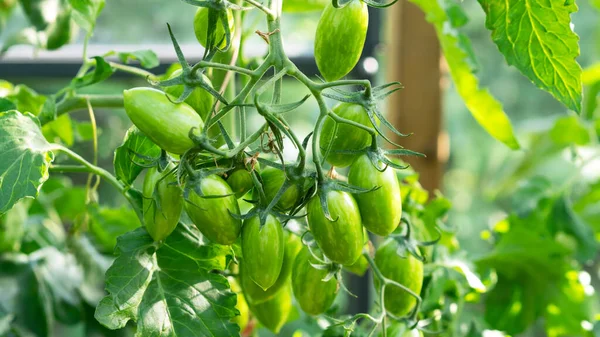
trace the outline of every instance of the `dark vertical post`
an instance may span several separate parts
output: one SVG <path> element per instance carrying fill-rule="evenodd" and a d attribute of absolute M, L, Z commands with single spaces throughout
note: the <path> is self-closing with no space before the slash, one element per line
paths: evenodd
<path fill-rule="evenodd" d="M 386 63 L 384 67 L 387 81 L 399 81 L 406 87 L 389 98 L 387 116 L 401 133 L 413 133 L 411 137 L 395 138 L 398 143 L 406 148 L 426 154 L 427 158 L 405 158 L 421 175 L 421 183 L 427 190 L 432 191 L 441 187 L 443 165 L 447 158 L 448 145 L 447 138 L 442 131 L 440 53 L 439 43 L 432 25 L 426 22 L 424 14 L 418 7 L 406 1 L 401 1 L 386 10 L 387 20 L 385 47 Z"/>

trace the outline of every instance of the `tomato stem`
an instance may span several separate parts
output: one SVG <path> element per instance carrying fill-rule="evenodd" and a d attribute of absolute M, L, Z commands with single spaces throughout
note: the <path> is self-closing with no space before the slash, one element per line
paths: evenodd
<path fill-rule="evenodd" d="M 83 109 L 87 109 L 88 100 L 93 107 L 102 108 L 121 108 L 124 106 L 123 95 L 75 95 L 64 100 L 58 103 L 56 107 L 57 108 L 56 117 L 57 117 L 63 114 Z M 53 120 L 51 117 L 44 115 L 40 115 L 39 120 L 42 125 L 49 123 Z"/>
<path fill-rule="evenodd" d="M 119 181 L 109 172 L 102 168 L 92 164 L 86 160 L 78 154 L 67 148 L 61 145 L 55 144 L 57 150 L 61 151 L 77 162 L 83 166 L 72 166 L 68 165 L 62 166 L 58 166 L 58 169 L 67 170 L 74 170 L 69 172 L 87 172 L 97 175 L 106 181 L 114 187 L 121 193 L 125 196 L 135 209 L 137 210 L 137 205 L 131 196 L 127 192 L 127 187 Z M 83 171 L 82 167 L 86 167 L 86 171 Z"/>

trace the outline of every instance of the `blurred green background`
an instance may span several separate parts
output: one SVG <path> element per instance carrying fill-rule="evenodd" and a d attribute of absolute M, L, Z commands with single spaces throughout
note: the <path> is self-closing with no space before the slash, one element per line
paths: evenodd
<path fill-rule="evenodd" d="M 453 206 L 448 223 L 456 229 L 462 246 L 470 255 L 482 254 L 492 247 L 480 233 L 492 228 L 512 206 L 509 201 L 510 194 L 523 178 L 541 174 L 558 185 L 575 170 L 568 150 L 537 157 L 536 132 L 548 130 L 557 118 L 573 113 L 568 111 L 549 94 L 538 89 L 515 69 L 508 66 L 490 38 L 490 32 L 484 29 L 484 14 L 477 2 L 461 2 L 471 21 L 462 29 L 471 39 L 479 65 L 478 78 L 503 104 L 524 146 L 523 150 L 511 151 L 491 138 L 475 121 L 458 95 L 447 73 L 443 80 L 445 87 L 443 105 L 445 127 L 450 137 L 450 155 L 443 181 L 442 191 L 452 202 Z M 185 52 L 200 54 L 200 47 L 196 45 L 191 25 L 194 13 L 189 6 L 179 1 L 145 0 L 108 1 L 99 21 L 95 34 L 91 40 L 91 46 L 105 46 L 107 50 L 118 49 L 120 45 L 160 45 L 159 53 L 172 51 L 165 23 L 169 21 Z M 600 59 L 600 15 L 586 2 L 579 2 L 580 11 L 573 15 L 574 30 L 580 37 L 581 55 L 578 60 L 584 68 Z M 97 108 L 96 116 L 100 130 L 99 164 L 110 169 L 114 149 L 119 146 L 130 123 L 123 111 L 105 111 Z M 287 15 L 283 29 L 285 43 L 292 55 L 311 55 L 312 41 L 319 13 L 309 15 Z M 65 85 L 73 74 L 65 74 L 64 78 L 39 77 L 25 69 L 21 77 L 4 79 L 14 83 L 23 83 L 44 94 L 53 92 Z M 289 118 L 290 123 L 300 130 L 299 135 L 303 136 L 309 133 L 318 111 L 314 102 L 310 100 Z M 94 93 L 116 93 L 133 86 L 146 85 L 142 80 L 121 77 L 85 89 Z M 306 94 L 306 89 L 289 79 L 284 85 L 284 102 L 298 100 Z M 125 203 L 124 199 L 103 183 L 100 190 L 100 202 L 118 207 Z M 18 11 L 0 37 L 0 44 L 7 36 L 25 26 L 24 16 Z M 251 39 L 249 53 L 256 55 L 265 50 L 263 41 L 256 36 Z M 584 180 L 594 181 L 600 177 L 600 162 L 585 174 Z M 83 143 L 74 148 L 76 152 L 91 153 L 91 144 Z M 88 119 L 87 112 L 78 112 L 72 117 L 84 124 Z M 81 53 L 81 45 L 67 48 L 68 52 Z M 249 125 L 258 127 L 259 117 L 255 118 Z M 27 53 L 27 49 L 20 48 L 18 53 Z M 385 72 L 385 65 L 380 65 L 380 72 Z M 86 178 L 82 176 L 79 182 L 84 183 Z M 14 58 L 17 53 L 9 53 Z M 265 28 L 259 25 L 255 29 Z"/>

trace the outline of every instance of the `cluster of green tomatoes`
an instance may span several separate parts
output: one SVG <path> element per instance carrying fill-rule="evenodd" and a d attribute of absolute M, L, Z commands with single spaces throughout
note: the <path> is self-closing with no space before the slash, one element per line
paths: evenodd
<path fill-rule="evenodd" d="M 160 243 L 174 230 L 184 213 L 205 237 L 215 244 L 237 246 L 239 254 L 230 268 L 235 276 L 229 277 L 233 290 L 239 292 L 237 307 L 241 314 L 235 318 L 243 332 L 249 321 L 248 309 L 261 324 L 276 333 L 286 321 L 292 307 L 292 294 L 300 308 L 309 315 L 324 314 L 332 305 L 342 285 L 341 270 L 364 276 L 372 262 L 385 278 L 401 284 L 418 295 L 423 283 L 423 263 L 408 253 L 402 254 L 401 244 L 392 237 L 401 231 L 402 202 L 399 183 L 395 170 L 364 150 L 370 146 L 373 138 L 368 132 L 348 124 L 340 124 L 328 117 L 323 124 L 318 146 L 322 155 L 332 167 L 328 179 L 342 181 L 356 189 L 357 193 L 335 188 L 321 189 L 313 174 L 293 171 L 294 164 L 270 165 L 273 154 L 247 147 L 231 158 L 223 158 L 205 149 L 194 140 L 194 133 L 201 131 L 215 104 L 214 95 L 199 87 L 181 103 L 174 103 L 184 90 L 183 86 L 168 86 L 164 91 L 143 87 L 124 90 L 125 111 L 137 128 L 163 150 L 163 163 L 147 170 L 143 190 L 143 218 L 146 229 L 155 241 Z M 385 290 L 385 310 L 395 317 L 405 316 L 415 309 L 416 298 L 404 289 L 391 286 Z M 331 109 L 338 116 L 369 127 L 374 126 L 363 105 L 350 103 L 339 103 Z M 323 76 L 328 82 L 343 77 L 354 67 L 360 55 L 348 55 L 357 59 L 334 65 L 317 54 L 316 59 Z M 364 44 L 350 36 L 317 35 L 317 50 L 338 42 Z M 201 7 L 196 14 L 195 29 L 200 43 L 206 44 L 207 9 Z M 324 11 L 322 21 L 343 25 L 330 4 Z M 377 249 L 372 260 L 373 245 L 369 241 L 368 232 L 381 237 L 388 237 Z M 342 9 L 358 11 L 367 16 L 366 5 L 360 1 L 354 1 Z M 305 225 L 301 231 L 289 231 L 286 225 L 292 219 Z M 222 136 L 217 127 L 207 133 L 216 139 Z M 348 169 L 346 178 L 334 172 L 334 168 Z M 362 20 L 361 25 L 351 25 L 366 32 L 366 21 Z M 177 70 L 166 78 L 174 78 L 182 74 Z M 224 32 L 217 27 L 217 35 L 223 39 Z M 375 285 L 379 290 L 380 279 L 375 277 Z M 210 79 L 202 74 L 204 82 L 210 84 Z"/>

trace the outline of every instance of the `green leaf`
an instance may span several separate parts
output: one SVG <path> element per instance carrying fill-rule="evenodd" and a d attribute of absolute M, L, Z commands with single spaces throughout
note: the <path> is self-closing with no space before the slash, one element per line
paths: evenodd
<path fill-rule="evenodd" d="M 71 251 L 75 257 L 78 264 L 81 265 L 83 273 L 83 280 L 78 286 L 80 294 L 90 306 L 96 306 L 105 295 L 104 288 L 104 276 L 113 259 L 99 253 L 86 236 L 79 236 L 77 237 L 71 237 L 70 244 Z"/>
<path fill-rule="evenodd" d="M 71 85 L 74 88 L 79 88 L 89 86 L 96 83 L 101 82 L 105 80 L 111 76 L 115 72 L 112 68 L 102 57 L 96 56 L 94 58 L 96 62 L 95 67 L 93 71 L 89 72 L 82 76 L 72 80 Z"/>
<path fill-rule="evenodd" d="M 11 209 L 5 214 L 0 217 L 0 252 L 19 251 L 22 239 L 25 232 L 25 223 L 27 219 L 27 211 L 29 204 L 28 200 L 21 200 Z"/>
<path fill-rule="evenodd" d="M 518 186 L 512 194 L 511 201 L 511 211 L 521 217 L 527 217 L 534 211 L 538 209 L 538 205 L 541 200 L 548 198 L 552 196 L 552 184 L 548 179 L 542 176 L 536 176 L 523 182 Z"/>
<path fill-rule="evenodd" d="M 492 31 L 492 38 L 509 65 L 514 66 L 540 88 L 549 92 L 557 99 L 570 109 L 580 113 L 582 97 L 581 66 L 575 61 L 579 54 L 578 36 L 572 31 L 570 17 L 577 9 L 576 4 L 566 5 L 564 0 L 510 0 L 506 1 L 484 0 L 478 0 L 486 14 L 486 27 Z"/>
<path fill-rule="evenodd" d="M 591 320 L 592 311 L 587 305 L 594 299 L 584 294 L 582 285 L 579 280 L 577 266 L 572 259 L 572 252 L 560 242 L 548 224 L 556 220 L 562 222 L 557 216 L 553 203 L 548 202 L 542 204 L 525 219 L 512 215 L 505 220 L 506 230 L 500 236 L 492 251 L 476 262 L 480 268 L 491 268 L 495 270 L 499 280 L 493 290 L 489 293 L 485 303 L 485 317 L 491 328 L 505 331 L 513 336 L 529 328 L 536 320 L 542 317 L 546 318 L 546 331 L 548 336 L 585 336 L 581 326 L 582 320 Z M 557 318 L 557 314 L 564 316 L 564 319 Z M 548 208 L 552 212 L 545 212 Z"/>
<path fill-rule="evenodd" d="M 27 328 L 37 336 L 52 336 L 59 322 L 71 324 L 82 319 L 81 302 L 77 288 L 81 281 L 82 273 L 81 268 L 76 264 L 72 255 L 60 252 L 54 247 L 47 247 L 28 255 L 22 254 L 5 254 L 0 257 L 0 282 L 3 290 L 0 294 L 0 302 L 4 305 L 6 310 L 15 314 L 14 323 Z"/>
<path fill-rule="evenodd" d="M 140 221 L 135 212 L 131 209 L 124 206 L 120 208 L 101 208 L 91 207 L 88 211 L 91 215 L 90 230 L 95 241 L 103 252 L 109 253 L 113 251 L 117 242 L 117 237 L 137 228 L 140 226 Z"/>
<path fill-rule="evenodd" d="M 17 109 L 16 108 L 16 105 L 10 100 L 6 98 L 0 98 L 0 112 Z"/>
<path fill-rule="evenodd" d="M 73 14 L 73 18 L 78 25 L 83 29 L 89 33 L 93 31 L 95 26 L 96 20 L 98 16 L 104 7 L 105 3 L 105 0 L 69 0 L 70 5 L 74 10 Z"/>
<path fill-rule="evenodd" d="M 56 142 L 56 140 L 61 140 L 64 144 L 68 146 L 72 146 L 74 142 L 74 135 L 73 126 L 70 118 L 68 114 L 64 114 L 59 117 L 51 122 L 46 124 L 42 128 L 42 132 L 46 139 L 50 142 Z"/>
<path fill-rule="evenodd" d="M 83 122 L 77 121 L 79 122 L 75 122 L 76 124 L 75 128 L 78 141 L 88 141 L 93 139 L 93 124 L 90 122 L 86 122 L 88 121 Z M 99 137 L 102 133 L 102 129 L 101 129 L 96 126 L 96 132 Z"/>
<path fill-rule="evenodd" d="M 151 50 L 138 50 L 140 51 L 128 52 L 121 52 L 117 53 L 117 54 L 122 63 L 128 63 L 131 61 L 139 61 L 141 66 L 145 68 L 149 69 L 159 66 L 160 62 L 156 54 Z"/>
<path fill-rule="evenodd" d="M 6 96 L 6 98 L 12 101 L 16 106 L 16 110 L 23 112 L 28 112 L 33 114 L 37 116 L 40 114 L 46 101 L 47 100 L 45 96 L 39 94 L 32 89 L 25 85 L 20 84 L 16 86 L 9 95 Z"/>
<path fill-rule="evenodd" d="M 225 269 L 226 254 L 230 251 L 229 247 L 207 243 L 195 228 L 180 223 L 175 231 L 169 236 L 164 244 L 158 249 L 145 229 L 141 228 L 120 237 L 117 246 L 117 258 L 107 272 L 106 277 L 108 296 L 103 299 L 97 307 L 95 316 L 97 320 L 110 329 L 122 328 L 130 319 L 137 322 L 137 336 L 230 336 L 239 335 L 239 326 L 229 321 L 238 313 L 235 308 L 236 296 L 230 289 L 226 277 L 210 271 Z"/>
<path fill-rule="evenodd" d="M 435 26 L 445 58 L 448 64 L 451 75 L 459 93 L 470 111 L 479 124 L 492 136 L 512 149 L 519 149 L 520 146 L 514 134 L 512 126 L 501 105 L 488 91 L 479 88 L 478 79 L 474 76 L 469 53 L 464 47 L 468 40 L 460 35 L 451 25 L 448 16 L 437 0 L 411 0 L 427 14 L 427 20 Z"/>
<path fill-rule="evenodd" d="M 115 150 L 114 163 L 115 174 L 118 179 L 129 185 L 133 182 L 146 166 L 157 160 L 161 154 L 161 149 L 147 137 L 136 127 L 132 126 L 126 133 L 123 144 Z"/>
<path fill-rule="evenodd" d="M 583 70 L 582 75 L 582 81 L 584 85 L 589 86 L 593 85 L 600 82 L 600 62 L 598 62 Z"/>
<path fill-rule="evenodd" d="M 28 256 L 24 254 L 0 255 L 0 283 L 2 286 L 2 292 L 0 292 L 0 302 L 6 311 L 14 316 L 13 324 L 28 327 L 35 336 L 48 336 L 55 323 L 52 313 L 52 304 L 50 295 L 39 280 L 35 276 L 33 268 L 36 264 L 30 264 L 30 260 Z"/>
<path fill-rule="evenodd" d="M 569 145 L 587 145 L 591 140 L 590 131 L 577 116 L 566 116 L 558 119 L 550 131 L 550 137 L 556 144 L 568 146 Z"/>
<path fill-rule="evenodd" d="M 48 167 L 53 159 L 50 145 L 42 135 L 39 123 L 35 117 L 29 114 L 22 114 L 15 110 L 0 113 L 0 161 L 0 214 L 4 213 L 20 200 L 25 197 L 36 197 L 42 184 L 48 179 Z"/>
<path fill-rule="evenodd" d="M 560 197 L 555 203 L 548 221 L 548 227 L 553 233 L 557 234 L 561 232 L 573 237 L 578 243 L 575 257 L 582 263 L 586 263 L 595 257 L 598 250 L 598 246 L 592 228 L 585 223 L 574 211 L 571 202 L 565 197 Z"/>

